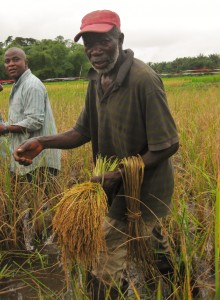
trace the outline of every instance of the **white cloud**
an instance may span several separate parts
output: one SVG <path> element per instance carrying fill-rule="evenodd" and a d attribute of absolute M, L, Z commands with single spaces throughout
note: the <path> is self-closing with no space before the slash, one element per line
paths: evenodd
<path fill-rule="evenodd" d="M 102 9 L 110 9 L 115 11 L 120 15 L 122 26 L 122 30 L 125 34 L 125 48 L 130 48 L 134 50 L 135 56 L 147 62 L 149 61 L 156 62 L 173 60 L 178 57 L 192 56 L 196 56 L 201 53 L 205 55 L 220 52 L 220 31 L 219 12 L 220 4 L 219 0 L 187 0 L 183 1 L 171 0 L 155 0 L 150 2 L 145 0 L 130 1 L 116 0 L 92 0 L 94 1 L 86 0 L 81 1 L 71 0 L 40 0 L 36 1 L 24 0 L 17 1 L 11 0 L 10 5 L 5 1 L 1 2 L 0 17 L 0 41 L 4 42 L 8 36 L 32 37 L 38 39 L 49 38 L 53 39 L 59 35 L 63 35 L 65 39 L 72 39 L 79 30 L 82 17 L 87 13 L 93 10 Z"/>

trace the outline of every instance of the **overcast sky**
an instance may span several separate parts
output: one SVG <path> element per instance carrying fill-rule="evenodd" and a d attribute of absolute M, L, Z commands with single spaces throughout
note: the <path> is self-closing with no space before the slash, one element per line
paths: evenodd
<path fill-rule="evenodd" d="M 73 39 L 76 33 L 78 33 L 82 17 L 90 11 L 102 9 L 109 9 L 118 13 L 121 19 L 121 29 L 125 35 L 124 48 L 130 48 L 135 52 L 135 56 L 141 59 L 145 62 L 154 62 L 171 61 L 178 57 L 193 57 L 202 54 L 206 55 L 213 54 L 220 54 L 220 0 L 134 0 L 76 0 L 9 0 L 11 1 L 2 0 L 0 7 L 0 41 L 4 42 L 8 36 L 40 39 L 55 39 L 58 35 L 62 35 L 66 39 Z"/>

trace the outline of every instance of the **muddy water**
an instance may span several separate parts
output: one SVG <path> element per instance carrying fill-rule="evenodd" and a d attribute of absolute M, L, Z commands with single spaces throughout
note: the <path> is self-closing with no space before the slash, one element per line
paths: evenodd
<path fill-rule="evenodd" d="M 18 252 L 12 251 L 3 257 L 0 262 L 0 300 L 78 300 L 89 299 L 86 297 L 72 296 L 71 290 L 67 290 L 67 284 L 62 265 L 60 262 L 60 255 L 59 250 L 55 243 L 53 243 L 32 252 Z M 200 287 L 198 290 L 194 299 L 201 300 L 209 300 L 214 299 L 213 290 L 214 292 L 214 278 L 213 274 L 209 277 L 206 272 L 206 285 Z M 7 271 L 2 271 L 5 266 L 7 266 Z M 8 275 L 8 277 L 1 275 Z"/>
<path fill-rule="evenodd" d="M 26 300 L 30 299 L 34 300 L 45 299 L 51 300 L 66 299 L 70 299 L 66 290 L 66 282 L 64 273 L 59 258 L 59 251 L 55 244 L 53 244 L 32 253 L 23 253 L 19 252 L 18 254 L 12 252 L 1 261 L 0 272 L 0 300 Z M 6 264 L 10 272 L 6 273 L 11 275 L 8 278 L 3 277 L 1 280 L 1 271 Z"/>

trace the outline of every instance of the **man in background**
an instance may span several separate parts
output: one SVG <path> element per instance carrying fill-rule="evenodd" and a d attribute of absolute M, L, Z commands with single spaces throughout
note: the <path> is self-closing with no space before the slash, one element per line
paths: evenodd
<path fill-rule="evenodd" d="M 7 142 L 5 138 L 0 137 L 0 156 L 1 158 L 6 156 L 6 148 Z M 4 124 L 4 122 L 1 112 L 0 113 L 0 124 Z M 3 87 L 0 83 L 0 92 L 2 92 L 3 91 Z"/>
<path fill-rule="evenodd" d="M 14 81 L 9 100 L 9 108 L 8 121 L 4 123 L 0 124 L 0 136 L 9 135 L 10 139 L 11 154 L 22 143 L 28 139 L 42 135 L 49 135 L 57 133 L 55 122 L 52 111 L 47 91 L 44 85 L 37 77 L 33 75 L 31 71 L 28 67 L 28 62 L 25 52 L 20 48 L 13 47 L 6 50 L 4 57 L 4 64 L 6 72 L 10 78 Z M 41 188 L 43 192 L 47 192 L 48 187 L 47 183 L 50 183 L 53 177 L 57 175 L 61 167 L 60 161 L 61 157 L 61 150 L 45 150 L 34 160 L 32 165 L 28 167 L 20 166 L 14 159 L 12 154 L 11 160 L 10 170 L 14 184 L 18 182 L 22 183 L 26 181 L 35 185 Z M 25 195 L 18 205 L 22 206 L 23 212 L 26 211 L 23 218 L 24 224 L 24 238 L 26 247 L 29 251 L 33 249 L 33 244 L 34 234 L 33 229 L 34 225 L 30 221 L 33 206 L 38 207 L 36 203 L 39 199 L 31 199 L 31 193 L 24 193 L 30 196 L 28 200 Z"/>

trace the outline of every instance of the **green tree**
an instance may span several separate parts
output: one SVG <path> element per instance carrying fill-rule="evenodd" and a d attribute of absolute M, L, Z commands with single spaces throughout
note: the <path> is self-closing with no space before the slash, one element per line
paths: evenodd
<path fill-rule="evenodd" d="M 85 77 L 87 74 L 88 70 L 90 67 L 91 66 L 89 61 L 84 51 L 84 47 L 80 44 L 73 44 L 70 49 L 69 57 L 69 61 L 71 62 L 73 68 L 72 75 L 72 76 L 81 77 Z"/>
<path fill-rule="evenodd" d="M 4 66 L 3 59 L 5 50 L 12 46 L 21 47 L 26 52 L 29 62 L 29 66 L 34 74 L 43 80 L 44 79 L 58 77 L 86 77 L 88 70 L 91 65 L 84 52 L 84 47 L 80 44 L 73 43 L 73 41 L 69 39 L 65 40 L 62 35 L 58 35 L 54 40 L 48 39 L 37 40 L 33 38 L 29 38 L 17 37 L 13 40 L 13 36 L 8 36 L 4 42 L 0 42 L 0 79 L 5 79 L 7 77 L 4 71 Z M 220 54 L 212 54 L 208 56 L 201 54 L 196 57 L 189 57 L 177 58 L 173 61 L 156 63 L 150 62 L 149 65 L 158 73 L 177 73 L 186 70 L 190 70 L 202 68 L 220 68 Z"/>
<path fill-rule="evenodd" d="M 8 47 L 13 40 L 13 36 L 7 36 L 9 37 L 5 40 L 4 45 L 6 47 Z"/>

